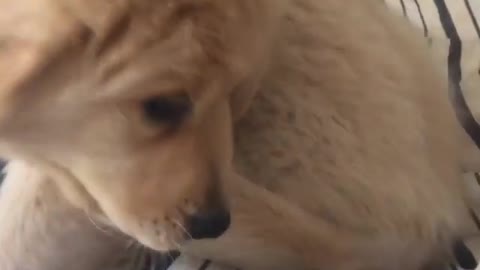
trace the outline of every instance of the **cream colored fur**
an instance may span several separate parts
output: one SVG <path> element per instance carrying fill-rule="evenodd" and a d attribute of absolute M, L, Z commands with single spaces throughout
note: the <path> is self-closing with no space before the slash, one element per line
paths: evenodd
<path fill-rule="evenodd" d="M 423 269 L 448 259 L 450 244 L 462 235 L 467 216 L 461 180 L 460 132 L 447 97 L 446 82 L 436 69 L 421 36 L 416 36 L 404 21 L 387 12 L 381 1 L 313 0 L 253 0 L 117 1 L 43 0 L 33 5 L 30 0 L 2 1 L 13 8 L 0 23 L 0 37 L 5 40 L 2 59 L 24 63 L 15 68 L 0 65 L 0 77 L 9 79 L 2 89 L 0 124 L 0 151 L 10 157 L 34 164 L 51 177 L 71 203 L 155 249 L 164 250 L 180 246 L 186 252 L 237 266 L 262 269 Z M 182 231 L 185 214 L 204 208 L 212 189 L 227 200 L 233 217 L 233 225 L 220 239 L 190 243 Z M 154 96 L 188 95 L 194 106 L 193 114 L 172 136 L 160 127 L 153 127 L 142 117 L 141 102 Z M 241 119 L 235 126 L 235 157 L 233 165 L 232 117 Z M 10 26 L 21 21 L 27 26 L 13 32 Z"/>
<path fill-rule="evenodd" d="M 100 227 L 89 220 L 85 213 L 75 208 L 62 196 L 57 187 L 36 169 L 26 164 L 15 161 L 8 165 L 8 174 L 0 193 L 0 219 L 3 221 L 0 226 L 0 269 L 7 270 L 136 270 L 132 267 L 134 259 L 135 252 L 127 246 L 128 242 L 116 233 Z"/>

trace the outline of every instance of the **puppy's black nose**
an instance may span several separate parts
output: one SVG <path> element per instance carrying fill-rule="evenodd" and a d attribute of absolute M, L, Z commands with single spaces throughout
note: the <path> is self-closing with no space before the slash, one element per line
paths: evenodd
<path fill-rule="evenodd" d="M 208 238 L 216 238 L 220 236 L 229 228 L 231 220 L 229 210 L 223 209 L 219 209 L 211 210 L 207 212 L 203 212 L 190 216 L 187 222 L 188 226 L 188 230 L 190 234 L 193 239 L 198 240 Z"/>

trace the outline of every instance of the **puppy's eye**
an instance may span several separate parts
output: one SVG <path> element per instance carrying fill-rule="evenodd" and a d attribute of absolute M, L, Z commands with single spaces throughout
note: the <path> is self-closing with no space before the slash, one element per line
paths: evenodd
<path fill-rule="evenodd" d="M 146 118 L 150 121 L 156 124 L 168 124 L 170 125 L 177 124 L 183 120 L 191 111 L 192 108 L 192 104 L 188 96 L 176 96 L 174 97 L 153 97 L 144 101 L 142 105 L 143 105 L 143 112 Z"/>

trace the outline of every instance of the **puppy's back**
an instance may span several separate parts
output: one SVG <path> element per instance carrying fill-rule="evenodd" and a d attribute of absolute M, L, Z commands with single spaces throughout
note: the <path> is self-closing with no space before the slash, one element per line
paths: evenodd
<path fill-rule="evenodd" d="M 441 254 L 460 233 L 467 219 L 458 155 L 459 127 L 448 99 L 447 81 L 437 69 L 435 61 L 429 53 L 426 42 L 417 31 L 407 25 L 405 20 L 389 13 L 380 1 L 344 1 L 332 0 L 320 1 L 294 0 L 280 42 L 271 73 L 247 115 L 239 125 L 237 161 L 246 175 L 282 195 L 316 216 L 332 224 L 371 239 L 385 239 L 385 244 L 380 253 L 406 258 L 416 253 L 433 255 L 438 246 Z M 428 259 L 416 257 L 419 261 Z M 258 149 L 270 149 L 263 152 Z"/>

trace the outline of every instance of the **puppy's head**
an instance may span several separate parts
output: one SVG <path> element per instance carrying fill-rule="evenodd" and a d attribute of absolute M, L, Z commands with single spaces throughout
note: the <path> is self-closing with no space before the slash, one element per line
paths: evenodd
<path fill-rule="evenodd" d="M 171 249 L 190 237 L 197 238 L 217 237 L 227 229 L 230 221 L 222 190 L 222 176 L 229 166 L 232 153 L 231 116 L 252 96 L 253 88 L 246 87 L 256 81 L 266 62 L 275 20 L 280 13 L 268 3 L 276 1 L 246 0 L 23 0 L 3 0 L 0 23 L 0 78 L 0 152 L 7 157 L 26 159 L 40 166 L 54 177 L 72 202 L 94 214 L 103 216 L 116 227 L 150 247 L 159 250 Z"/>

